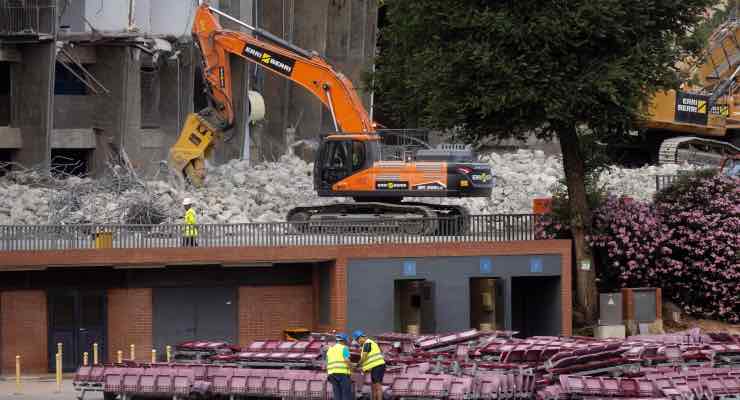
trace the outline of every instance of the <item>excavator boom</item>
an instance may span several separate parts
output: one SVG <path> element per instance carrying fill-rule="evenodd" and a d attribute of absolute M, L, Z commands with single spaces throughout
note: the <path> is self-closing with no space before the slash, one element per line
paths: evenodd
<path fill-rule="evenodd" d="M 316 54 L 297 47 L 267 33 L 236 20 L 204 3 L 197 8 L 193 23 L 192 33 L 202 55 L 203 73 L 210 105 L 206 109 L 188 115 L 178 140 L 170 151 L 170 167 L 182 173 L 196 186 L 201 185 L 205 174 L 205 161 L 210 155 L 215 140 L 225 131 L 231 128 L 234 123 L 232 80 L 228 55 L 234 55 L 292 81 L 308 90 L 330 110 L 338 132 L 369 133 L 374 131 L 372 123 L 351 81 Z M 223 29 L 218 20 L 217 13 L 249 28 L 255 35 Z"/>

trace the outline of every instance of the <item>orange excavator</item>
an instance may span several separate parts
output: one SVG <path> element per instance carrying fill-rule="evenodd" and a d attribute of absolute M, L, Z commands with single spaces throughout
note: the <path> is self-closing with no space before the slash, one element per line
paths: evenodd
<path fill-rule="evenodd" d="M 217 138 L 235 122 L 228 55 L 236 55 L 279 76 L 292 81 L 309 91 L 327 107 L 331 114 L 336 132 L 322 135 L 314 163 L 314 187 L 319 196 L 350 197 L 355 201 L 324 206 L 306 206 L 291 210 L 285 218 L 290 222 L 310 223 L 330 220 L 367 221 L 380 217 L 407 222 L 402 224 L 407 233 L 432 234 L 440 231 L 440 219 L 464 221 L 467 212 L 462 206 L 411 202 L 403 202 L 404 197 L 490 197 L 494 181 L 490 166 L 476 161 L 471 149 L 457 145 L 444 145 L 404 155 L 403 160 L 383 161 L 382 132 L 377 132 L 351 81 L 315 52 L 309 52 L 263 30 L 255 28 L 212 7 L 207 2 L 199 5 L 194 18 L 192 32 L 201 52 L 204 78 L 210 105 L 197 113 L 189 114 L 177 142 L 170 151 L 170 166 L 181 173 L 195 186 L 201 185 L 205 177 L 205 160 L 209 157 Z M 251 34 L 221 28 L 218 15 L 249 29 Z M 464 223 L 457 223 L 452 233 L 447 222 L 444 231 L 455 234 L 464 228 Z"/>

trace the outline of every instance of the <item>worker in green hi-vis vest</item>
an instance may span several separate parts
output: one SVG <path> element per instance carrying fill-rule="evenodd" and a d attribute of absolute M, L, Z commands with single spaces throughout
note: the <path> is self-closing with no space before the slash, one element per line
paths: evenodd
<path fill-rule="evenodd" d="M 193 200 L 190 198 L 185 198 L 183 201 L 183 205 L 185 210 L 184 221 L 185 225 L 183 233 L 183 247 L 197 247 L 197 238 L 198 234 L 196 214 L 193 208 Z"/>
<path fill-rule="evenodd" d="M 382 384 L 386 366 L 382 351 L 376 342 L 368 338 L 362 330 L 357 330 L 353 332 L 353 340 L 358 342 L 361 347 L 361 357 L 359 363 L 363 373 L 370 373 L 372 386 L 371 396 L 372 400 L 383 400 L 383 391 Z"/>
<path fill-rule="evenodd" d="M 346 334 L 342 333 L 336 333 L 335 338 L 337 342 L 326 351 L 326 363 L 327 379 L 332 386 L 333 390 L 333 400 L 352 400 L 353 396 L 352 391 L 350 353 L 347 346 L 348 338 Z"/>

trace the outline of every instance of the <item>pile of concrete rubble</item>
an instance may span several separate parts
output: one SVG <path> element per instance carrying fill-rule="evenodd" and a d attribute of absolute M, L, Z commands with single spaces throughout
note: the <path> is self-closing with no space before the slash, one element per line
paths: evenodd
<path fill-rule="evenodd" d="M 177 223 L 183 211 L 180 203 L 184 197 L 194 197 L 199 215 L 199 223 L 234 223 L 282 221 L 289 210 L 297 206 L 343 201 L 339 198 L 319 198 L 313 191 L 312 165 L 294 156 L 284 156 L 277 162 L 265 162 L 252 166 L 243 161 L 233 160 L 220 166 L 210 167 L 205 186 L 199 189 L 186 188 L 178 179 L 157 177 L 141 179 L 132 174 L 113 171 L 100 179 L 69 177 L 62 179 L 43 178 L 37 171 L 23 170 L 10 173 L 0 179 L 0 225 L 7 224 L 144 223 Z M 490 198 L 452 199 L 424 199 L 424 201 L 462 204 L 467 206 L 472 214 L 531 213 L 532 198 L 551 196 L 554 187 L 563 176 L 562 163 L 559 157 L 547 156 L 541 151 L 520 150 L 512 153 L 492 153 L 482 157 L 482 161 L 490 164 L 496 176 L 496 185 Z M 602 174 L 601 182 L 615 194 L 632 196 L 637 199 L 648 199 L 655 193 L 655 175 L 671 175 L 679 171 L 679 166 L 667 165 L 628 169 L 614 167 Z"/>

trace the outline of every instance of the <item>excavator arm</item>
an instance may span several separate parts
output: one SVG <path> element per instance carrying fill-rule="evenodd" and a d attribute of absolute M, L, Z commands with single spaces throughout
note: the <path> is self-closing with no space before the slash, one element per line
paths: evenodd
<path fill-rule="evenodd" d="M 182 173 L 194 186 L 201 186 L 205 176 L 205 160 L 210 157 L 215 141 L 222 133 L 233 126 L 235 117 L 233 104 L 232 81 L 228 55 L 236 55 L 275 74 L 298 84 L 313 94 L 330 110 L 337 132 L 370 133 L 374 131 L 372 123 L 351 81 L 335 69 L 317 54 L 309 52 L 264 31 L 254 28 L 215 9 L 204 3 L 197 8 L 193 23 L 192 34 L 200 49 L 203 67 L 203 73 L 210 105 L 204 109 L 188 115 L 178 140 L 170 150 L 169 164 L 171 168 Z M 217 14 L 249 29 L 253 34 L 223 29 L 218 20 Z"/>

